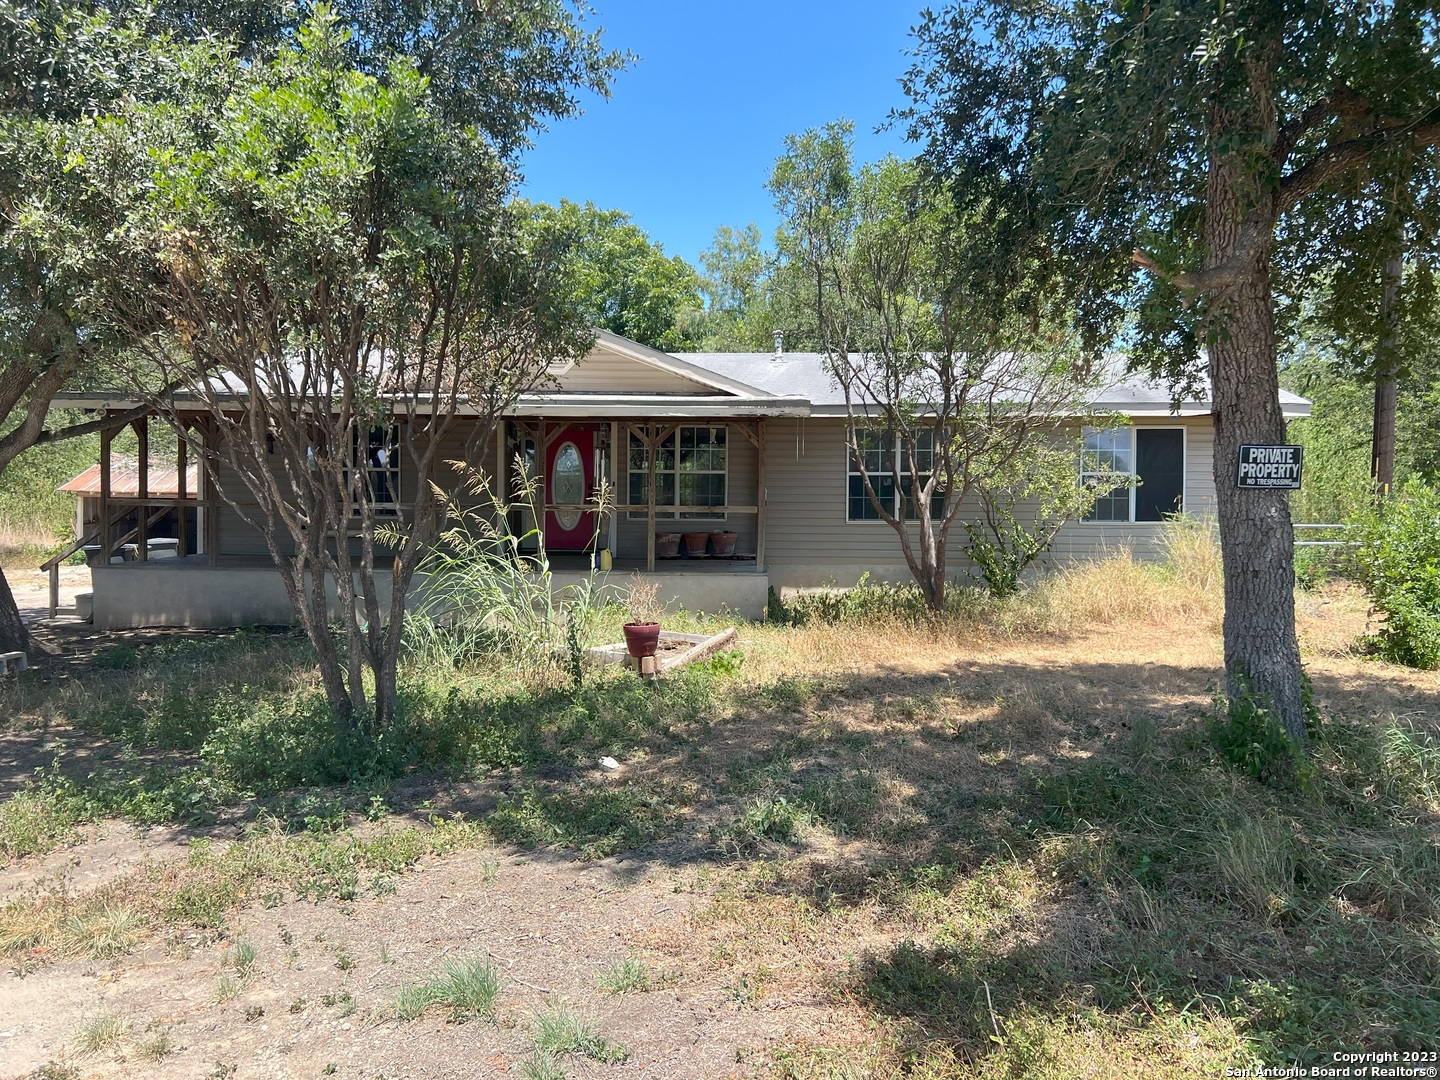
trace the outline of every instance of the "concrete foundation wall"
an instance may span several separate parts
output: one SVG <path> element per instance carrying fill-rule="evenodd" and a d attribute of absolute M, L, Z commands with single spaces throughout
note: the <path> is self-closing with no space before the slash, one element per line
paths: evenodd
<path fill-rule="evenodd" d="M 93 568 L 94 625 L 101 630 L 149 626 L 182 626 L 198 628 L 218 628 L 249 625 L 289 625 L 297 621 L 278 571 L 268 566 L 210 568 L 202 561 L 171 560 Z M 759 619 L 766 610 L 769 576 L 755 573 L 710 573 L 667 573 L 655 576 L 661 585 L 659 600 L 667 609 L 712 612 L 731 611 L 746 619 Z M 623 600 L 631 575 L 617 571 L 602 578 L 601 588 L 610 599 Z M 554 589 L 584 581 L 583 573 L 557 572 L 553 576 Z M 388 607 L 390 597 L 387 579 L 376 580 L 382 607 Z M 327 589 L 332 608 L 337 604 L 332 582 Z M 416 581 L 411 590 L 412 598 L 422 584 Z"/>
<path fill-rule="evenodd" d="M 210 568 L 202 563 L 188 564 L 186 560 L 172 559 L 146 565 L 126 564 L 93 568 L 94 625 L 102 630 L 144 626 L 177 626 L 213 628 L 253 625 L 290 625 L 297 621 L 279 572 L 270 566 Z M 389 580 L 377 574 L 377 586 L 382 606 L 389 606 Z M 332 610 L 338 605 L 333 581 L 327 583 L 327 593 Z"/>

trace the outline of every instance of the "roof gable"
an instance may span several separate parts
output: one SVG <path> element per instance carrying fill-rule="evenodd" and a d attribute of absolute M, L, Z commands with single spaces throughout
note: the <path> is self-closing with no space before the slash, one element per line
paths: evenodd
<path fill-rule="evenodd" d="M 767 396 L 764 392 L 730 375 L 697 365 L 603 330 L 595 330 L 596 341 L 588 355 L 556 374 L 557 389 L 562 393 L 718 395 L 746 398 Z"/>

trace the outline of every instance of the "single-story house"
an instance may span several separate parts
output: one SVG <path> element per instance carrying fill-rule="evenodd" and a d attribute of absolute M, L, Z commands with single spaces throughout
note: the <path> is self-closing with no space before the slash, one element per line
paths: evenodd
<path fill-rule="evenodd" d="M 819 354 L 801 352 L 668 354 L 601 330 L 588 356 L 556 369 L 550 386 L 521 396 L 489 443 L 470 463 L 507 483 L 517 460 L 538 471 L 546 500 L 542 536 L 558 581 L 572 580 L 591 564 L 597 542 L 613 559 L 612 579 L 639 570 L 661 577 L 663 599 L 696 610 L 730 609 L 753 618 L 763 611 L 770 591 L 853 584 L 863 573 L 878 581 L 910 579 L 896 535 L 873 511 L 847 450 L 845 400 Z M 1130 375 L 1100 391 L 1093 409 L 1128 417 L 1130 425 L 1092 435 L 1091 448 L 1118 471 L 1138 473 L 1139 485 L 1100 501 L 1090 520 L 1066 523 L 1048 556 L 1053 560 L 1088 558 L 1125 545 L 1142 557 L 1157 553 L 1165 516 L 1178 511 L 1201 515 L 1213 512 L 1213 425 L 1208 401 L 1172 403 L 1166 387 Z M 293 615 L 261 534 L 223 501 L 203 468 L 198 478 L 195 542 L 182 557 L 97 564 L 93 569 L 95 622 L 104 627 L 151 625 L 217 626 L 292 622 Z M 385 433 L 377 429 L 366 452 L 373 490 L 392 490 L 402 506 L 422 481 L 388 453 Z M 117 395 L 70 394 L 55 405 L 118 415 L 136 404 Z M 602 480 L 616 493 L 616 508 L 603 522 L 579 508 Z M 1287 417 L 1308 416 L 1309 403 L 1293 394 L 1281 395 Z M 963 531 L 951 536 L 951 566 L 964 572 Z M 221 474 L 220 483 L 232 497 L 245 497 L 243 485 Z M 461 431 L 441 461 L 464 456 Z M 457 479 L 444 468 L 432 479 L 443 488 Z M 117 501 L 146 503 L 148 490 Z M 650 454 L 654 453 L 656 482 L 650 487 Z M 101 503 L 117 504 L 113 486 Z"/>

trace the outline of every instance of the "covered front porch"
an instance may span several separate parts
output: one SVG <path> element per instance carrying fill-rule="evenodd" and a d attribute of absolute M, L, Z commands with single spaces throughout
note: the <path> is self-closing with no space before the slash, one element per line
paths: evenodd
<path fill-rule="evenodd" d="M 517 493 L 529 482 L 539 505 L 512 511 L 508 525 L 512 534 L 526 538 L 532 551 L 542 544 L 551 557 L 590 556 L 597 564 L 653 572 L 675 562 L 691 572 L 764 574 L 766 563 L 766 422 L 763 417 L 700 415 L 624 418 L 519 415 L 506 420 L 494 441 L 496 490 Z"/>
<path fill-rule="evenodd" d="M 766 563 L 767 418 L 802 414 L 803 402 L 712 393 L 585 393 L 527 394 L 478 446 L 464 420 L 447 435 L 429 475 L 420 476 L 400 451 L 396 428 L 375 428 L 360 448 L 381 452 L 380 464 L 356 461 L 367 472 L 382 472 L 399 519 L 414 512 L 416 529 L 445 527 L 418 492 L 460 490 L 463 477 L 446 462 L 461 460 L 481 474 L 506 508 L 504 527 L 522 540 L 521 551 L 545 550 L 557 589 L 597 570 L 603 587 L 619 597 L 632 573 L 654 574 L 663 581 L 660 600 L 673 609 L 731 611 L 751 619 L 763 615 L 770 591 Z M 96 526 L 73 547 L 94 546 L 92 612 L 96 627 L 284 625 L 296 618 L 260 531 L 240 511 L 255 511 L 242 481 L 227 464 L 218 429 L 203 413 L 188 416 L 176 442 L 175 485 L 166 486 L 148 465 L 149 415 L 137 416 L 133 402 L 90 399 L 83 404 L 113 421 L 102 430 L 100 463 L 94 485 Z M 119 484 L 109 448 L 118 430 L 134 424 L 141 453 L 134 485 Z M 154 528 L 161 514 L 178 514 L 189 521 L 189 536 L 157 554 Z M 114 524 L 126 513 L 135 519 L 128 534 Z M 354 534 L 340 533 L 336 541 L 356 543 Z M 45 567 L 53 572 L 68 551 Z"/>

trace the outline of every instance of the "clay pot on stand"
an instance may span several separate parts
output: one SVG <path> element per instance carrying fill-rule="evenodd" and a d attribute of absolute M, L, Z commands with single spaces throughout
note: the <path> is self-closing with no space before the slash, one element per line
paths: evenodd
<path fill-rule="evenodd" d="M 678 557 L 681 538 L 681 533 L 657 533 L 655 552 L 656 558 L 669 559 Z"/>
<path fill-rule="evenodd" d="M 689 558 L 707 558 L 708 545 L 711 535 L 707 532 L 697 532 L 695 533 L 685 533 L 684 538 Z"/>
<path fill-rule="evenodd" d="M 737 532 L 721 532 L 711 533 L 711 542 L 714 551 L 714 555 L 718 557 L 734 555 L 737 538 Z"/>
<path fill-rule="evenodd" d="M 627 651 L 631 657 L 641 658 L 654 656 L 657 650 L 661 624 L 655 621 L 645 623 L 625 623 L 622 628 L 625 638 Z"/>

